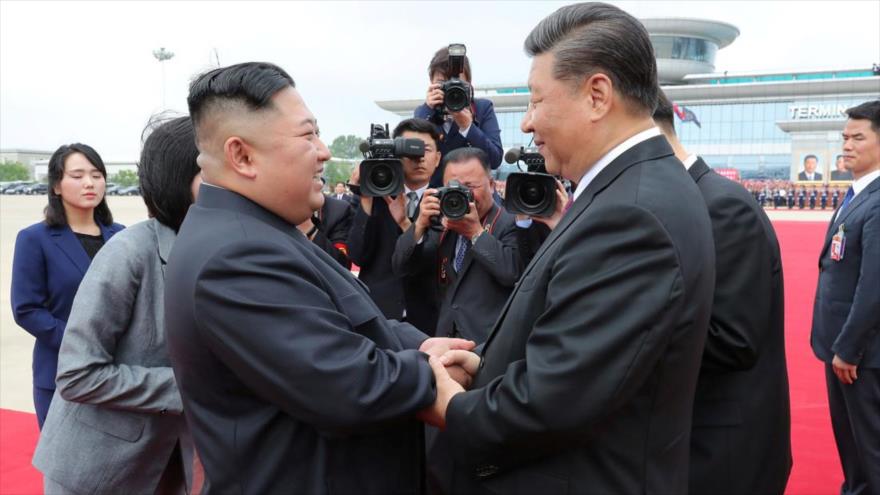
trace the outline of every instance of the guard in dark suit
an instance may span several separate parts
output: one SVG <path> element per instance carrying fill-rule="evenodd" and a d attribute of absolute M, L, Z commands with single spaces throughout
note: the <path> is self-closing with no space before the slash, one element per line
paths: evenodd
<path fill-rule="evenodd" d="M 716 279 L 712 311 L 694 402 L 693 425 L 691 437 L 689 494 L 783 494 L 792 466 L 789 392 L 785 354 L 784 327 L 784 288 L 781 256 L 775 232 L 765 212 L 755 204 L 742 186 L 713 172 L 702 158 L 688 154 L 676 137 L 672 104 L 663 95 L 654 115 L 654 119 L 698 186 L 710 216 L 714 238 Z"/>
<path fill-rule="evenodd" d="M 833 429 L 845 479 L 840 494 L 880 494 L 880 354 L 880 225 L 880 99 L 847 109 L 848 119 L 843 132 L 845 165 L 853 174 L 854 181 L 831 220 L 819 259 L 819 278 L 814 306 L 811 342 L 815 355 L 825 363 L 829 405 Z"/>
<path fill-rule="evenodd" d="M 355 210 L 351 203 L 346 200 L 340 200 L 327 196 L 321 208 L 312 219 L 314 232 L 306 232 L 306 236 L 344 267 L 350 269 L 352 264 L 348 254 L 348 237 L 354 215 Z"/>
<path fill-rule="evenodd" d="M 799 209 L 804 209 L 806 202 L 806 193 L 805 189 L 801 188 L 801 189 L 798 193 L 798 205 Z"/>
<path fill-rule="evenodd" d="M 809 196 L 809 206 L 810 210 L 815 209 L 817 200 L 817 192 L 815 188 L 814 188 L 810 191 Z"/>
<path fill-rule="evenodd" d="M 445 47 L 437 51 L 429 64 L 428 73 L 431 83 L 428 89 L 425 102 L 414 110 L 414 117 L 431 121 L 437 126 L 437 132 L 441 135 L 440 151 L 443 156 L 456 149 L 467 147 L 475 147 L 484 151 L 487 155 L 491 169 L 496 169 L 500 166 L 503 153 L 500 128 L 494 109 L 494 105 L 491 100 L 471 97 L 471 106 L 459 112 L 444 113 L 443 104 L 444 94 L 440 87 L 446 81 L 449 70 L 449 49 Z M 435 188 L 443 185 L 443 168 L 438 168 L 431 178 L 430 187 Z M 464 56 L 463 73 L 457 75 L 464 81 L 471 83 L 471 71 L 468 57 Z"/>
<path fill-rule="evenodd" d="M 517 230 L 514 216 L 498 207 L 492 199 L 493 186 L 485 153 L 475 148 L 458 148 L 444 159 L 444 179 L 446 183 L 456 180 L 470 188 L 474 196 L 469 217 L 458 221 L 444 219 L 448 229 L 438 230 L 430 228 L 430 217 L 440 214 L 440 200 L 432 195 L 436 191 L 429 188 L 423 201 L 419 219 L 398 239 L 392 263 L 395 273 L 404 276 L 411 273 L 436 273 L 442 302 L 435 335 L 465 338 L 480 343 L 485 340 L 500 310 L 521 274 L 523 266 L 518 253 Z"/>
<path fill-rule="evenodd" d="M 688 486 L 688 462 L 693 398 L 710 314 L 714 279 L 714 259 L 711 226 L 698 189 L 651 120 L 658 89 L 655 60 L 648 35 L 639 21 L 616 7 L 599 3 L 567 5 L 543 20 L 526 40 L 526 51 L 534 56 L 529 79 L 532 100 L 521 127 L 533 135 L 550 172 L 578 183 L 572 205 L 533 258 L 501 312 L 479 356 L 472 353 L 450 353 L 440 361 L 446 364 L 459 363 L 475 374 L 467 393 L 432 360 L 437 383 L 437 400 L 425 418 L 446 429 L 439 435 L 453 457 L 451 493 L 686 493 Z M 591 70 L 580 57 L 586 52 L 596 58 Z M 614 45 L 615 57 L 594 48 Z M 593 22 L 601 22 L 602 29 L 590 29 Z"/>
<path fill-rule="evenodd" d="M 425 141 L 425 155 L 420 161 L 402 157 L 405 185 L 404 193 L 395 198 L 373 198 L 361 197 L 353 219 L 348 239 L 349 258 L 360 267 L 359 278 L 369 287 L 371 296 L 387 318 L 404 319 L 429 334 L 433 334 L 439 312 L 439 298 L 434 273 L 414 273 L 402 278 L 392 271 L 392 258 L 398 237 L 409 228 L 413 220 L 418 217 L 420 201 L 441 158 L 437 147 L 440 139 L 433 124 L 421 119 L 408 119 L 399 123 L 393 132 L 393 137 L 417 138 Z M 359 185 L 359 170 L 355 169 L 350 182 Z"/>
<path fill-rule="evenodd" d="M 316 121 L 293 86 L 293 80 L 282 69 L 267 63 L 248 63 L 212 70 L 193 80 L 188 101 L 196 129 L 204 183 L 179 232 L 166 268 L 165 314 L 168 349 L 185 410 L 206 474 L 206 493 L 418 493 L 422 485 L 420 428 L 414 414 L 431 402 L 435 394 L 425 353 L 451 347 L 457 341 L 430 339 L 409 324 L 385 320 L 361 283 L 295 228 L 320 207 L 322 199 L 320 175 L 330 153 L 317 136 Z"/>

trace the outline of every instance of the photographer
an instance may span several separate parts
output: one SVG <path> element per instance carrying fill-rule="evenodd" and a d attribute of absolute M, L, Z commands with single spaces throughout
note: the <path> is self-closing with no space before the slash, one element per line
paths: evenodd
<path fill-rule="evenodd" d="M 435 335 L 462 336 L 479 343 L 485 341 L 492 326 L 520 275 L 523 267 L 518 250 L 517 229 L 514 216 L 495 204 L 492 197 L 494 186 L 485 152 L 476 148 L 461 148 L 451 152 L 444 160 L 444 180 L 448 185 L 439 193 L 445 199 L 437 198 L 438 190 L 427 189 L 417 220 L 397 241 L 392 264 L 395 274 L 405 276 L 422 273 L 433 273 L 441 291 L 442 303 Z M 473 200 L 467 204 L 467 213 L 456 219 L 449 218 L 447 208 L 458 206 L 459 200 L 470 191 Z M 442 230 L 431 228 L 432 217 L 442 216 Z M 446 201 L 445 195 L 461 194 L 452 201 Z"/>
<path fill-rule="evenodd" d="M 496 169 L 501 165 L 502 152 L 501 132 L 492 102 L 487 99 L 474 99 L 471 83 L 471 70 L 467 56 L 463 55 L 462 73 L 458 74 L 450 74 L 450 55 L 448 46 L 437 51 L 429 64 L 428 73 L 431 82 L 427 91 L 425 103 L 415 109 L 414 117 L 429 120 L 437 125 L 441 136 L 440 151 L 443 156 L 456 149 L 467 147 L 475 147 L 485 151 L 491 169 Z M 468 84 L 470 95 L 470 105 L 460 111 L 447 111 L 444 107 L 444 92 L 441 88 L 444 82 L 453 77 L 458 77 Z M 443 171 L 439 168 L 431 178 L 431 188 L 442 185 Z"/>
<path fill-rule="evenodd" d="M 348 256 L 347 238 L 350 230 L 354 213 L 354 206 L 346 199 L 339 199 L 329 196 L 325 196 L 323 206 L 311 217 L 297 227 L 307 238 L 327 253 L 343 267 L 350 270 L 352 263 Z"/>
<path fill-rule="evenodd" d="M 360 196 L 348 238 L 348 253 L 351 260 L 360 267 L 359 279 L 369 287 L 371 297 L 387 318 L 404 319 L 426 333 L 432 334 L 437 320 L 438 302 L 436 286 L 430 274 L 416 274 L 406 277 L 395 275 L 391 268 L 391 260 L 397 238 L 407 229 L 418 216 L 420 202 L 432 176 L 439 164 L 441 155 L 437 148 L 440 138 L 434 125 L 424 119 L 408 119 L 399 123 L 393 132 L 392 136 L 424 140 L 424 156 L 420 159 L 402 158 L 405 192 L 394 198 Z M 349 184 L 360 186 L 359 167 L 355 167 Z"/>

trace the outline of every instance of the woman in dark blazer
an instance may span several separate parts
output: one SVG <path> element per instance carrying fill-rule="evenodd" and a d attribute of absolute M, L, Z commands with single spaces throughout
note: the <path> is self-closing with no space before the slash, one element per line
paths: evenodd
<path fill-rule="evenodd" d="M 58 388 L 32 461 L 43 474 L 45 494 L 71 493 L 114 494 L 184 493 L 191 484 L 193 448 L 180 397 L 165 345 L 164 318 L 164 268 L 179 229 L 200 183 L 193 126 L 188 116 L 169 119 L 161 116 L 150 123 L 138 166 L 141 194 L 151 218 L 131 226 L 111 240 L 93 262 L 76 297 L 59 354 L 57 381 Z"/>
<path fill-rule="evenodd" d="M 115 223 L 105 198 L 106 170 L 102 159 L 92 147 L 79 143 L 60 146 L 51 157 L 48 166 L 48 204 L 44 210 L 45 220 L 19 231 L 15 245 L 12 273 L 11 301 L 14 318 L 17 324 L 36 338 L 33 354 L 33 394 L 38 423 L 41 429 L 54 393 L 58 352 L 74 297 L 92 259 L 103 244 L 124 227 Z"/>

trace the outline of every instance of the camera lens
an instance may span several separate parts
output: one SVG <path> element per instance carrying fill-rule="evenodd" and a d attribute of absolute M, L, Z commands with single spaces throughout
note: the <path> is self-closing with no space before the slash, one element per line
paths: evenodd
<path fill-rule="evenodd" d="M 468 94 L 461 88 L 456 87 L 447 89 L 445 96 L 445 106 L 451 111 L 459 111 L 468 106 Z"/>
<path fill-rule="evenodd" d="M 523 183 L 519 189 L 520 200 L 525 206 L 532 207 L 540 206 L 545 200 L 544 188 L 536 181 L 532 180 L 528 180 Z"/>
<path fill-rule="evenodd" d="M 389 187 L 393 179 L 393 173 L 389 166 L 383 164 L 375 167 L 371 172 L 370 181 L 376 188 L 381 189 Z"/>
<path fill-rule="evenodd" d="M 453 191 L 448 193 L 442 198 L 441 211 L 445 217 L 456 219 L 464 217 L 467 213 L 469 209 L 469 205 L 466 197 L 459 192 Z"/>

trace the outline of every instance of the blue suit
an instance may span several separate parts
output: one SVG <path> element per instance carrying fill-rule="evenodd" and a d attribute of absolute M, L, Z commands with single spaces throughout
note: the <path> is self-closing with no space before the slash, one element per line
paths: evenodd
<path fill-rule="evenodd" d="M 474 99 L 475 110 L 473 123 L 468 131 L 467 137 L 462 136 L 457 125 L 454 120 L 447 136 L 442 125 L 438 127 L 438 132 L 444 136 L 439 147 L 440 152 L 444 156 L 449 152 L 456 149 L 466 147 L 475 147 L 481 149 L 487 153 L 491 168 L 496 169 L 500 166 L 503 152 L 502 147 L 501 132 L 492 101 L 485 99 Z M 435 111 L 423 103 L 414 110 L 414 117 L 430 120 Z M 438 167 L 431 179 L 430 183 L 431 187 L 442 186 L 442 168 Z"/>
<path fill-rule="evenodd" d="M 42 427 L 54 391 L 58 354 L 65 328 L 78 287 L 91 262 L 81 243 L 69 227 L 50 227 L 41 221 L 20 231 L 16 240 L 12 270 L 11 301 L 14 318 L 17 324 L 36 338 L 33 354 L 33 378 L 35 406 L 39 423 Z M 125 226 L 115 223 L 110 226 L 99 225 L 105 242 Z"/>
<path fill-rule="evenodd" d="M 880 176 L 871 182 L 845 207 L 837 212 L 829 227 L 819 260 L 819 278 L 814 306 L 811 342 L 815 355 L 826 363 L 826 383 L 833 429 L 845 477 L 841 494 L 880 493 L 880 417 L 877 413 L 877 405 L 880 401 L 880 261 Z M 842 384 L 833 372 L 831 364 L 835 354 L 848 363 L 857 365 L 858 379 L 852 384 Z M 832 238 L 842 229 L 846 235 L 842 258 L 838 262 L 831 257 Z"/>

